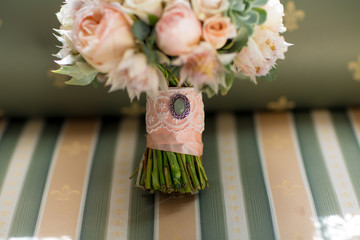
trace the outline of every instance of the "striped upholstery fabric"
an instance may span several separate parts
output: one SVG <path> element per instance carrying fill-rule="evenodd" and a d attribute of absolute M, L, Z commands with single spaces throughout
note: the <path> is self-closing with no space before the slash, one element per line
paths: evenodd
<path fill-rule="evenodd" d="M 251 113 L 245 114 L 223 113 L 206 116 L 206 129 L 203 135 L 204 147 L 203 163 L 210 181 L 210 188 L 195 196 L 187 197 L 171 197 L 164 195 L 150 194 L 134 187 L 134 179 L 130 181 L 129 176 L 137 167 L 145 148 L 145 126 L 142 118 L 48 119 L 0 119 L 0 239 L 32 237 L 43 239 L 50 237 L 57 239 L 127 239 L 193 240 L 257 239 L 264 240 L 281 239 L 285 240 L 318 239 L 360 239 L 360 109 L 341 110 L 317 110 L 282 113 Z"/>

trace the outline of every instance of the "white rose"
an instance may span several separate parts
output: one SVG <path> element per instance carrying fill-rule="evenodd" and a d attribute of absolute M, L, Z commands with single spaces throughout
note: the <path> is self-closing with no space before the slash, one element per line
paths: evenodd
<path fill-rule="evenodd" d="M 161 16 L 163 10 L 162 5 L 162 0 L 125 0 L 124 3 L 124 7 L 130 12 L 136 15 L 142 20 L 148 23 L 148 14 L 150 14 L 159 17 Z"/>
<path fill-rule="evenodd" d="M 191 0 L 192 6 L 195 13 L 200 20 L 204 20 L 209 17 L 219 14 L 228 9 L 229 5 L 229 1 L 227 0 Z"/>

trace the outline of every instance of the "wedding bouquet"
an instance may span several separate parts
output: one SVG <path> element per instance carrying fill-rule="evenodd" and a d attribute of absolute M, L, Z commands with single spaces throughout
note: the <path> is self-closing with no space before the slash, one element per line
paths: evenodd
<path fill-rule="evenodd" d="M 152 191 L 194 193 L 208 187 L 208 179 L 202 164 L 202 154 L 203 148 L 201 136 L 204 129 L 204 112 L 201 92 L 205 92 L 210 97 L 219 92 L 226 95 L 237 76 L 248 78 L 255 83 L 260 80 L 269 81 L 277 77 L 276 61 L 283 58 L 289 45 L 280 34 L 287 30 L 282 23 L 283 7 L 279 0 L 66 0 L 57 16 L 61 26 L 56 37 L 62 43 L 61 50 L 55 55 L 61 68 L 53 72 L 68 75 L 72 78 L 66 84 L 82 86 L 102 82 L 112 90 L 126 89 L 131 100 L 145 92 L 147 97 L 146 123 L 147 127 L 147 148 L 138 169 L 137 186 Z"/>

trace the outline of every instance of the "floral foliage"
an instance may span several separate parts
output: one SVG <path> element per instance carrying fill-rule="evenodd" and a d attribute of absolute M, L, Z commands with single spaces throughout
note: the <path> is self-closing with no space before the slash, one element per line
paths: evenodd
<path fill-rule="evenodd" d="M 203 91 L 211 96 L 220 92 L 225 95 L 232 86 L 233 81 L 237 75 L 245 76 L 255 82 L 262 79 L 269 81 L 277 77 L 276 60 L 285 58 L 284 54 L 290 46 L 280 34 L 287 31 L 282 22 L 284 10 L 280 0 L 89 0 L 66 0 L 57 15 L 61 25 L 59 30 L 55 30 L 57 39 L 62 43 L 61 50 L 55 55 L 60 68 L 54 72 L 71 76 L 67 84 L 84 86 L 105 79 L 105 85 L 110 86 L 110 91 L 127 89 L 130 98 L 139 97 L 142 92 L 155 97 L 160 89 L 165 90 L 170 86 L 193 87 L 199 92 Z"/>

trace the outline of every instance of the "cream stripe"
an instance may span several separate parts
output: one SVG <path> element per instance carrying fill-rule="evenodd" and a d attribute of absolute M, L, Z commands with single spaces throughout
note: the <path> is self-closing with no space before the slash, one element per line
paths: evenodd
<path fill-rule="evenodd" d="M 221 172 L 221 179 L 224 197 L 227 226 L 227 230 L 229 239 L 249 239 L 248 225 L 247 220 L 241 179 L 241 175 L 239 165 L 239 159 L 237 146 L 236 129 L 235 117 L 231 114 L 222 114 L 217 116 L 217 135 L 219 154 L 219 161 Z"/>
<path fill-rule="evenodd" d="M 295 239 L 300 238 L 307 239 L 311 239 L 320 235 L 315 228 L 318 222 L 309 186 L 307 181 L 305 172 L 300 153 L 292 118 L 291 114 L 278 114 L 260 113 L 256 115 L 256 124 L 260 151 L 264 175 L 273 219 L 275 234 L 277 239 Z"/>
<path fill-rule="evenodd" d="M 264 150 L 262 139 L 262 134 L 260 128 L 259 114 L 255 114 L 255 120 L 256 130 L 257 140 L 261 161 L 262 165 L 262 169 L 265 182 L 265 184 L 268 195 L 270 206 L 271 215 L 274 228 L 274 233 L 277 240 L 281 239 L 280 236 L 279 226 L 277 218 L 276 213 L 275 205 L 273 195 L 271 189 L 271 185 L 269 179 L 269 175 L 266 169 L 268 169 L 267 162 L 266 164 L 265 158 L 265 154 L 263 148 Z"/>
<path fill-rule="evenodd" d="M 4 184 L 2 190 L 0 194 L 0 238 L 2 237 L 7 238 L 10 230 L 11 224 L 16 208 L 17 203 L 21 193 L 22 188 L 27 172 L 29 166 L 40 135 L 42 129 L 44 124 L 41 119 L 32 119 L 27 122 L 22 132 L 13 154 L 4 180 Z"/>
<path fill-rule="evenodd" d="M 355 134 L 357 140 L 360 147 L 360 108 L 357 109 L 349 109 L 348 111 L 348 115 L 351 121 L 351 124 Z"/>
<path fill-rule="evenodd" d="M 349 213 L 355 215 L 360 214 L 360 210 L 352 183 L 350 179 L 344 159 L 338 142 L 333 123 L 331 119 L 330 113 L 326 110 L 312 111 L 312 117 L 315 125 L 317 136 L 319 140 L 323 156 L 325 160 L 326 166 L 328 171 L 337 196 L 343 216 Z"/>
<path fill-rule="evenodd" d="M 199 196 L 196 194 L 193 201 L 194 205 L 195 215 L 195 228 L 196 226 L 195 234 L 190 234 L 196 238 L 194 239 L 200 240 L 202 239 L 201 230 L 200 208 Z M 159 222 L 160 200 L 160 194 L 162 193 L 156 193 L 155 197 L 154 212 L 154 240 L 156 240 L 160 239 L 159 234 L 159 226 L 160 220 Z M 172 239 L 177 239 L 181 240 L 184 239 L 189 240 L 192 238 L 178 238 L 179 236 L 174 235 Z"/>
<path fill-rule="evenodd" d="M 0 141 L 1 139 L 7 124 L 7 121 L 4 119 L 0 119 Z"/>
<path fill-rule="evenodd" d="M 121 127 L 119 128 L 116 146 L 116 151 L 112 176 L 112 180 L 111 195 L 109 215 L 107 230 L 107 239 L 128 239 L 128 223 L 130 204 L 130 192 L 132 187 L 131 181 L 128 179 L 131 172 L 134 160 L 139 124 L 138 119 L 126 119 L 121 123 Z"/>
<path fill-rule="evenodd" d="M 35 236 L 41 238 L 60 238 L 65 236 L 71 239 L 77 239 L 80 237 L 82 218 L 90 171 L 92 161 L 98 134 L 99 124 L 99 120 L 79 120 L 73 119 L 67 121 L 63 129 L 54 154 L 50 171 L 47 180 L 47 184 L 44 193 L 35 233 Z"/>
<path fill-rule="evenodd" d="M 171 239 L 180 240 L 184 239 L 189 240 L 201 240 L 201 225 L 198 225 L 200 216 L 199 210 L 198 195 L 191 195 L 193 196 L 185 195 L 179 198 L 171 195 L 158 193 L 155 199 L 154 228 L 154 240 L 167 240 Z"/>

